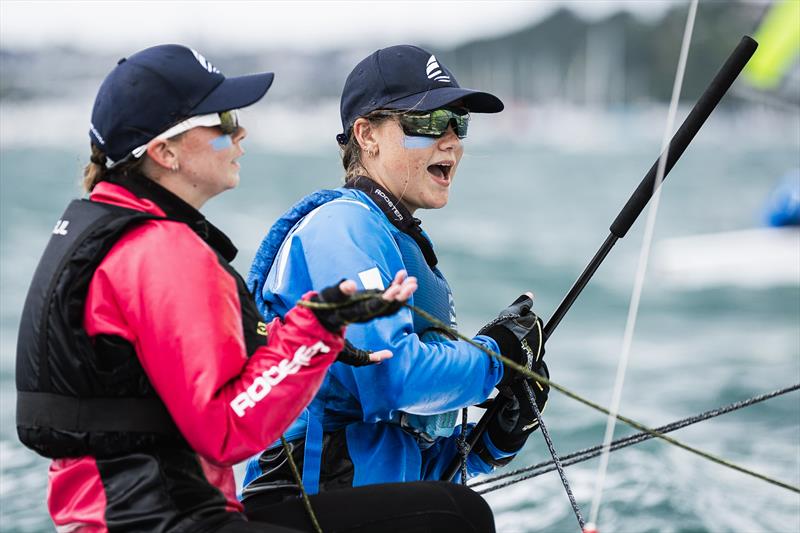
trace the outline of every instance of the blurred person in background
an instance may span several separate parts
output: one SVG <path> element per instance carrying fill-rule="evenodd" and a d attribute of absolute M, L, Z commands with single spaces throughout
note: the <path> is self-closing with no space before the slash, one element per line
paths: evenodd
<path fill-rule="evenodd" d="M 299 305 L 268 324 L 263 322 L 242 279 L 229 264 L 237 251 L 229 239 L 198 212 L 207 200 L 238 185 L 241 143 L 246 133 L 235 110 L 259 101 L 274 80 L 271 72 L 227 79 L 196 51 L 175 44 L 151 47 L 121 60 L 103 82 L 96 97 L 90 129 L 92 152 L 83 183 L 91 198 L 72 202 L 57 223 L 31 284 L 20 325 L 17 358 L 17 428 L 20 441 L 51 461 L 46 505 L 58 531 L 308 531 L 312 524 L 298 500 L 274 508 L 265 523 L 247 522 L 235 493 L 232 465 L 256 453 L 278 437 L 310 401 L 342 347 L 345 324 L 394 313 L 416 288 L 415 280 L 400 271 L 386 290 L 357 294 L 353 281 L 337 282 L 318 293 L 308 292 L 297 299 L 338 304 L 339 309 L 312 310 Z M 432 507 L 424 490 L 411 493 L 404 485 L 373 492 L 385 501 L 394 495 L 416 513 L 408 522 L 393 515 L 347 512 L 338 498 L 356 499 L 357 490 L 313 498 L 321 523 L 332 531 L 372 524 L 370 531 L 395 530 L 378 524 L 386 516 L 406 531 L 423 520 L 440 529 L 493 530 L 492 514 L 484 500 L 467 489 L 438 489 L 440 518 L 423 514 Z M 383 360 L 391 355 L 386 351 L 357 359 L 361 364 Z M 382 511 L 373 503 L 367 511 Z"/>
<path fill-rule="evenodd" d="M 458 452 L 458 409 L 485 401 L 496 387 L 503 406 L 465 462 L 468 475 L 486 473 L 512 459 L 538 424 L 524 392 L 523 377 L 467 342 L 455 340 L 441 325 L 456 328 L 454 302 L 447 282 L 439 269 L 433 245 L 415 215 L 419 210 L 444 208 L 463 153 L 470 113 L 497 113 L 504 107 L 495 95 L 459 87 L 454 75 L 429 52 L 415 46 L 401 45 L 378 50 L 359 63 L 346 79 L 341 99 L 342 133 L 337 136 L 346 175 L 344 187 L 316 192 L 299 201 L 272 227 L 259 248 L 247 282 L 264 317 L 285 316 L 301 294 L 329 285 L 344 275 L 357 281 L 362 289 L 382 289 L 390 284 L 393 272 L 402 268 L 418 280 L 419 287 L 411 302 L 437 319 L 437 324 L 406 308 L 392 316 L 348 328 L 346 340 L 359 350 L 391 350 L 395 357 L 378 365 L 359 367 L 333 364 L 316 398 L 287 432 L 295 461 L 301 465 L 305 489 L 313 492 L 396 481 L 439 480 Z M 526 293 L 479 332 L 474 341 L 546 376 L 541 321 L 531 310 L 531 293 Z M 282 447 L 277 443 L 249 462 L 242 498 L 248 513 L 256 517 L 270 505 L 298 494 Z M 531 380 L 539 408 L 544 409 L 548 390 Z"/>

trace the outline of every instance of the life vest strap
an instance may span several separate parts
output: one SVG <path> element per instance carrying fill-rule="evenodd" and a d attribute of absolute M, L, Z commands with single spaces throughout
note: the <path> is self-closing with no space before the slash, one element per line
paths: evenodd
<path fill-rule="evenodd" d="M 55 428 L 62 431 L 91 432 L 141 432 L 145 433 L 178 434 L 174 421 L 161 401 L 157 398 L 130 398 L 102 397 L 80 398 L 45 392 L 18 391 L 17 414 L 17 425 L 34 428 L 38 427 Z"/>

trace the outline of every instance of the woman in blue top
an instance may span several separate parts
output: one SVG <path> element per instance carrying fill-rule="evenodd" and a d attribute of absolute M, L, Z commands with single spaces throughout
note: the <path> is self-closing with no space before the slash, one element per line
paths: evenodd
<path fill-rule="evenodd" d="M 320 190 L 298 202 L 273 226 L 261 245 L 247 281 L 265 318 L 284 315 L 304 292 L 327 286 L 344 276 L 356 279 L 365 290 L 388 287 L 394 272 L 403 269 L 417 278 L 419 287 L 411 302 L 451 328 L 456 328 L 453 300 L 430 240 L 414 216 L 417 210 L 444 207 L 461 158 L 470 112 L 496 113 L 504 109 L 501 100 L 490 94 L 460 87 L 452 73 L 429 52 L 415 46 L 401 45 L 378 50 L 359 63 L 346 80 L 341 101 L 342 134 L 337 136 L 346 170 L 346 186 L 335 190 Z M 315 400 L 286 433 L 302 471 L 304 487 L 311 493 L 344 487 L 398 481 L 439 480 L 458 452 L 458 409 L 484 402 L 498 386 L 505 405 L 465 462 L 469 476 L 486 472 L 511 460 L 535 426 L 530 411 L 521 413 L 513 391 L 522 378 L 467 342 L 453 340 L 446 331 L 406 308 L 393 316 L 348 327 L 347 337 L 352 349 L 391 350 L 395 357 L 381 364 L 356 367 L 333 364 Z M 541 321 L 530 311 L 530 295 L 524 295 L 474 338 L 477 342 L 544 374 Z M 249 463 L 243 492 L 245 507 L 279 501 L 298 493 L 280 446 L 274 446 Z M 548 391 L 535 386 L 539 406 L 544 407 Z M 511 325 L 510 313 L 523 316 Z"/>

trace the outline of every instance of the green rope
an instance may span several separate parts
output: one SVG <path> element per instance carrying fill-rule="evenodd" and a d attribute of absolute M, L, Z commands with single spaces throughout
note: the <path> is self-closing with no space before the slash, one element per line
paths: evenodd
<path fill-rule="evenodd" d="M 542 384 L 546 384 L 573 399 L 606 415 L 611 415 L 610 411 L 596 403 L 584 398 L 576 393 L 520 365 L 514 361 L 483 346 L 477 342 L 453 330 L 423 310 L 409 304 L 404 305 L 427 320 L 440 327 L 448 328 L 451 333 L 487 354 L 499 360 L 508 366 Z M 654 430 L 630 418 L 617 414 L 616 418 L 628 425 L 713 462 L 800 494 L 800 487 L 783 482 L 741 466 L 719 457 L 688 445 Z"/>
<path fill-rule="evenodd" d="M 475 347 L 488 355 L 497 359 L 505 365 L 526 376 L 540 383 L 545 384 L 567 396 L 587 406 L 608 416 L 612 414 L 609 410 L 594 402 L 585 398 L 570 390 L 520 365 L 514 361 L 498 353 L 463 335 L 425 311 L 405 302 L 403 305 L 438 327 Z M 789 484 L 736 464 L 732 462 L 686 444 L 652 429 L 634 420 L 619 414 L 615 414 L 616 419 L 632 427 L 713 462 L 791 491 L 800 493 L 800 487 Z M 341 307 L 341 304 L 303 301 L 299 301 L 298 305 L 312 309 L 327 310 Z"/>
<path fill-rule="evenodd" d="M 280 439 L 288 460 L 291 470 L 301 492 L 304 505 L 309 516 L 315 531 L 318 533 L 324 533 L 320 525 L 313 509 L 309 498 L 305 490 L 301 475 L 295 463 L 289 446 L 284 436 L 281 435 Z"/>

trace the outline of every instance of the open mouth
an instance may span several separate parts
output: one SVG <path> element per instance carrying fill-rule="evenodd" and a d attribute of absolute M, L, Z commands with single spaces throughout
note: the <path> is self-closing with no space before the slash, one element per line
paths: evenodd
<path fill-rule="evenodd" d="M 427 167 L 428 172 L 437 178 L 444 181 L 449 181 L 450 175 L 452 168 L 453 164 L 450 162 L 439 162 L 441 163 L 434 164 Z"/>

